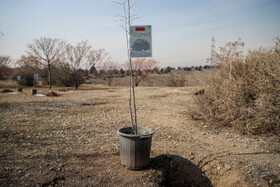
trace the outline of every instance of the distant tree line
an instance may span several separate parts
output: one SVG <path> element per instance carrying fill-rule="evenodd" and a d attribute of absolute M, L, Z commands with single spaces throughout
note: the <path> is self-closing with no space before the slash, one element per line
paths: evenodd
<path fill-rule="evenodd" d="M 32 86 L 38 83 L 38 80 L 34 80 L 34 73 L 39 73 L 39 81 L 46 85 L 49 85 L 49 89 L 51 89 L 52 85 L 78 88 L 82 84 L 91 77 L 102 78 L 103 80 L 107 80 L 109 86 L 111 86 L 113 78 L 118 77 L 130 76 L 130 71 L 128 67 L 128 63 L 118 64 L 112 60 L 108 52 L 104 49 L 95 49 L 86 41 L 82 41 L 74 45 L 68 43 L 64 40 L 42 37 L 43 38 L 36 39 L 31 43 L 27 45 L 27 54 L 22 56 L 15 63 L 17 68 L 11 68 L 12 61 L 9 56 L 0 56 L 0 79 L 5 80 L 12 79 L 16 81 L 21 85 Z M 135 86 L 138 86 L 142 80 L 152 73 L 161 74 L 166 74 L 172 72 L 173 70 L 190 71 L 201 71 L 204 69 L 209 69 L 215 67 L 211 65 L 184 67 L 173 68 L 169 66 L 165 68 L 161 68 L 158 66 L 159 62 L 152 58 L 139 58 L 132 61 L 133 70 L 132 74 L 135 81 Z M 18 80 L 18 76 L 21 76 L 20 80 Z"/>
<path fill-rule="evenodd" d="M 187 67 L 189 66 L 184 67 L 180 67 L 176 68 L 168 66 L 165 68 L 161 68 L 159 72 L 160 73 L 164 74 L 169 73 L 174 70 L 189 71 L 194 71 L 192 70 L 201 71 L 204 69 L 211 69 L 216 67 L 213 65 L 207 65 L 201 66 L 201 65 L 199 66 L 195 66 Z"/>
<path fill-rule="evenodd" d="M 27 54 L 22 56 L 15 62 L 16 68 L 11 68 L 12 61 L 9 56 L 0 56 L 0 79 L 5 80 L 12 79 L 18 82 L 19 85 L 32 86 L 37 84 L 38 80 L 34 80 L 34 72 L 39 74 L 39 81 L 46 85 L 49 85 L 49 89 L 51 89 L 52 85 L 58 86 L 75 87 L 76 89 L 90 77 L 95 77 L 107 80 L 109 86 L 110 86 L 114 77 L 122 77 L 130 74 L 126 63 L 120 65 L 113 61 L 108 52 L 103 49 L 95 49 L 86 41 L 82 41 L 75 45 L 70 44 L 63 40 L 43 37 L 35 40 L 33 42 L 27 45 Z M 135 80 L 135 85 L 138 86 L 141 81 L 150 73 L 158 73 L 160 68 L 156 65 L 160 63 L 154 59 L 137 59 L 132 61 L 133 65 L 133 76 Z"/>

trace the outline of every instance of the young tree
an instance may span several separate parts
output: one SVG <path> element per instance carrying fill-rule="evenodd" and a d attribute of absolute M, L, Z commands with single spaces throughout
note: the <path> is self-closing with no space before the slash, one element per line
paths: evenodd
<path fill-rule="evenodd" d="M 114 77 L 114 74 L 116 74 L 119 67 L 117 63 L 112 61 L 106 61 L 102 63 L 99 67 L 100 71 L 98 72 L 100 73 L 102 77 L 106 78 L 108 81 L 108 85 L 111 86 L 112 81 Z"/>
<path fill-rule="evenodd" d="M 34 40 L 34 43 L 30 44 L 27 45 L 28 50 L 27 53 L 31 56 L 37 57 L 40 61 L 39 62 L 44 65 L 48 67 L 49 88 L 50 90 L 51 88 L 51 65 L 55 63 L 58 63 L 61 56 L 64 50 L 65 45 L 65 41 L 57 39 L 42 37 L 42 38 Z"/>
<path fill-rule="evenodd" d="M 130 27 L 133 19 L 135 19 L 135 16 L 131 16 L 130 11 L 131 7 L 130 4 L 130 0 L 118 0 L 120 1 L 115 1 L 115 2 L 123 7 L 124 14 L 123 16 L 119 16 L 120 18 L 119 22 L 120 20 L 122 23 L 122 25 L 121 25 L 124 30 L 126 35 L 127 49 L 128 61 L 130 73 L 129 89 L 130 91 L 129 102 L 129 106 L 131 121 L 131 126 L 133 130 L 134 134 L 138 135 L 137 134 L 137 113 L 136 109 L 135 92 L 134 86 L 133 71 L 131 58 L 130 53 L 130 47 L 131 49 L 130 42 Z"/>
<path fill-rule="evenodd" d="M 61 68 L 71 76 L 74 82 L 75 88 L 76 90 L 82 84 L 84 80 L 85 74 L 82 70 L 83 68 L 91 66 L 89 64 L 93 65 L 95 58 L 92 57 L 93 51 L 91 51 L 91 46 L 87 44 L 89 43 L 86 41 L 82 41 L 75 46 L 68 44 L 65 49 L 65 51 L 63 55 L 63 60 L 60 65 Z"/>
<path fill-rule="evenodd" d="M 28 64 L 21 66 L 17 72 L 15 73 L 14 80 L 16 80 L 16 78 L 19 74 L 21 77 L 21 79 L 17 81 L 18 84 L 26 86 L 33 86 L 37 83 L 34 79 L 34 73 L 38 71 L 37 70 L 36 67 L 32 66 Z"/>
<path fill-rule="evenodd" d="M 138 86 L 140 82 L 148 76 L 148 74 L 152 72 L 154 68 L 156 68 L 159 62 L 154 59 L 138 58 L 140 59 L 133 60 L 131 63 L 133 71 L 134 82 L 136 87 Z M 127 62 L 126 61 L 125 67 L 129 68 L 129 63 Z"/>
<path fill-rule="evenodd" d="M 97 70 L 102 68 L 104 66 L 103 64 L 108 62 L 112 60 L 108 52 L 105 51 L 105 49 L 99 49 L 97 50 L 93 50 L 89 52 L 89 56 L 90 60 L 87 66 L 87 69 L 89 69 L 91 74 L 96 74 Z"/>

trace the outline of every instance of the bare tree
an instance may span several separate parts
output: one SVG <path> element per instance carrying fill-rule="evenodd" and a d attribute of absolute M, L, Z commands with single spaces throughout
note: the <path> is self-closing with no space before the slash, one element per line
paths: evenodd
<path fill-rule="evenodd" d="M 34 40 L 34 43 L 30 44 L 27 45 L 28 50 L 27 53 L 31 56 L 37 57 L 40 61 L 40 63 L 41 63 L 48 67 L 49 88 L 50 90 L 51 88 L 51 65 L 55 63 L 59 62 L 60 57 L 64 50 L 65 45 L 65 41 L 57 39 L 42 37 L 42 38 Z"/>
<path fill-rule="evenodd" d="M 96 55 L 93 50 L 90 49 L 93 48 L 89 45 L 87 41 L 82 41 L 75 46 L 68 44 L 66 47 L 65 52 L 63 56 L 63 59 L 61 67 L 63 69 L 71 76 L 74 82 L 75 88 L 76 89 L 83 83 L 85 75 L 83 68 L 87 68 L 90 66 L 95 65 L 95 64 L 97 60 L 95 57 Z"/>
<path fill-rule="evenodd" d="M 27 55 L 29 56 L 22 55 L 16 62 L 16 66 L 22 67 L 27 65 L 37 68 L 37 69 L 42 68 L 43 64 L 40 63 L 40 59 L 38 57 Z"/>
<path fill-rule="evenodd" d="M 141 81 L 147 77 L 149 73 L 150 73 L 154 70 L 153 69 L 157 67 L 157 65 L 159 62 L 154 59 L 139 58 L 139 59 L 134 60 L 130 63 L 132 63 L 133 75 L 135 86 L 137 87 Z M 128 68 L 129 67 L 129 63 L 127 61 L 126 64 L 124 66 Z"/>
<path fill-rule="evenodd" d="M 0 56 L 0 64 L 1 68 L 3 66 L 9 66 L 7 65 L 11 63 L 11 59 L 10 56 Z"/>
<path fill-rule="evenodd" d="M 104 67 L 104 63 L 107 64 L 108 62 L 112 62 L 112 59 L 109 54 L 105 49 L 97 49 L 99 50 L 94 50 L 90 51 L 88 57 L 89 59 L 89 63 L 87 64 L 86 69 L 102 69 Z M 91 72 L 89 73 L 93 73 L 95 72 Z"/>
<path fill-rule="evenodd" d="M 101 76 L 102 76 L 107 79 L 109 87 L 110 86 L 111 86 L 113 78 L 114 78 L 114 74 L 116 74 L 117 70 L 119 67 L 117 63 L 112 61 L 106 61 L 102 63 L 99 68 L 100 70 L 100 72 Z"/>
<path fill-rule="evenodd" d="M 9 76 L 11 72 L 11 68 L 9 68 L 9 66 L 11 63 L 11 58 L 8 56 L 0 56 L 0 80 L 6 80 L 8 76 Z"/>

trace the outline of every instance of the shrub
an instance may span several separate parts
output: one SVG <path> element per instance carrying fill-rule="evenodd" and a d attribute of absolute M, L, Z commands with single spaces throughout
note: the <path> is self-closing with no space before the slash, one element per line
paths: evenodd
<path fill-rule="evenodd" d="M 208 65 L 204 65 L 203 69 L 204 68 L 205 69 L 209 69 L 212 68 Z"/>
<path fill-rule="evenodd" d="M 192 71 L 192 68 L 190 67 L 186 67 L 185 66 L 184 71 Z"/>
<path fill-rule="evenodd" d="M 21 76 L 21 80 L 18 81 L 18 84 L 26 86 L 33 86 L 37 83 L 36 82 L 34 79 L 34 73 L 36 72 L 36 68 L 33 67 L 28 65 L 23 66 L 14 76 L 13 79 L 16 80 L 17 80 L 17 76 Z"/>
<path fill-rule="evenodd" d="M 124 75 L 125 73 L 125 72 L 122 67 L 119 72 L 120 75 Z"/>
<path fill-rule="evenodd" d="M 200 71 L 202 70 L 202 66 L 197 66 L 196 65 L 195 70 Z"/>
<path fill-rule="evenodd" d="M 209 77 L 204 89 L 205 89 L 204 95 L 194 96 L 195 107 L 193 111 L 194 113 L 199 115 L 208 123 L 213 125 L 228 126 L 233 127 L 244 133 L 259 134 L 268 133 L 270 132 L 277 133 L 280 129 L 280 54 L 275 50 L 269 50 L 261 49 L 257 51 L 250 51 L 247 56 L 242 56 L 238 53 L 231 55 L 226 59 L 217 67 L 215 72 Z"/>
<path fill-rule="evenodd" d="M 184 76 L 183 75 L 179 75 L 174 73 L 172 73 L 168 76 L 167 81 L 167 86 L 172 87 L 184 87 L 186 82 L 186 80 Z"/>
<path fill-rule="evenodd" d="M 70 87 L 74 86 L 74 80 L 72 76 L 65 70 L 70 67 L 64 66 L 51 66 L 52 78 L 51 83 L 56 86 L 61 86 Z M 48 73 L 48 69 L 46 68 L 44 68 L 42 74 L 41 73 L 41 77 L 43 80 L 43 84 L 49 84 Z"/>
<path fill-rule="evenodd" d="M 154 73 L 160 74 L 158 73 L 160 73 L 160 69 L 158 67 L 154 67 L 152 71 Z"/>
<path fill-rule="evenodd" d="M 170 73 L 172 69 L 172 68 L 168 66 L 164 71 L 164 73 Z"/>

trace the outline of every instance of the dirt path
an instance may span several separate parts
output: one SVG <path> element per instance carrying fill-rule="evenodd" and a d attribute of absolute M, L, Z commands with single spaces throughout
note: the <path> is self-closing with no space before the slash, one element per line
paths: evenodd
<path fill-rule="evenodd" d="M 137 88 L 137 102 L 139 125 L 149 127 L 155 130 L 152 146 L 151 159 L 149 167 L 142 171 L 131 171 L 124 168 L 120 163 L 117 129 L 129 125 L 127 88 L 120 88 L 92 87 L 88 86 L 74 92 L 62 93 L 60 97 L 42 97 L 30 96 L 29 91 L 14 95 L 0 94 L 0 143 L 1 147 L 0 164 L 0 186 L 50 186 L 54 185 L 63 186 L 121 186 L 134 185 L 145 186 L 159 184 L 169 186 L 280 186 L 280 140 L 274 137 L 265 137 L 259 138 L 239 135 L 229 131 L 210 128 L 201 122 L 191 120 L 187 113 L 192 106 L 191 97 L 195 88 Z M 46 90 L 39 90 L 43 94 Z"/>

